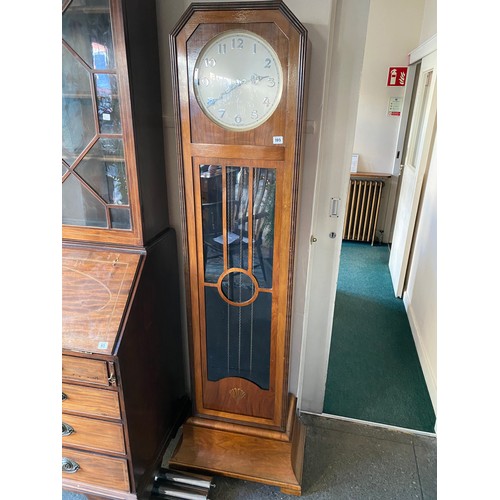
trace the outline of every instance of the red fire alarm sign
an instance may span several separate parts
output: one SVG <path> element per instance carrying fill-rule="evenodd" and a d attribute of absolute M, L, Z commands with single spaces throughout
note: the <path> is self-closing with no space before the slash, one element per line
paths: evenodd
<path fill-rule="evenodd" d="M 387 86 L 406 86 L 407 71 L 408 67 L 390 67 L 389 70 L 387 82 Z"/>

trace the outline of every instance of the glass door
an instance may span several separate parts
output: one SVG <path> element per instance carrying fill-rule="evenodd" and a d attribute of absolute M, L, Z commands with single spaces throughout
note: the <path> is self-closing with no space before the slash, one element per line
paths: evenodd
<path fill-rule="evenodd" d="M 273 284 L 275 257 L 275 233 L 277 197 L 277 185 L 279 170 L 276 166 L 262 166 L 256 162 L 239 163 L 227 161 L 218 163 L 199 162 L 193 167 L 199 199 L 197 219 L 200 223 L 198 245 L 201 306 L 205 371 L 204 400 L 208 408 L 267 418 L 273 418 L 273 405 L 262 404 L 262 399 L 272 401 L 275 384 L 273 378 L 276 353 L 272 331 L 276 328 L 273 319 L 273 306 L 275 299 Z M 228 399 L 216 397 L 221 392 L 215 387 L 224 387 L 223 391 L 229 395 Z"/>
<path fill-rule="evenodd" d="M 115 47 L 111 12 L 109 0 L 74 0 L 65 4 L 62 18 L 62 225 L 109 230 L 132 231 L 132 219 L 129 188 L 129 174 L 127 170 L 121 104 L 118 87 L 117 54 Z"/>

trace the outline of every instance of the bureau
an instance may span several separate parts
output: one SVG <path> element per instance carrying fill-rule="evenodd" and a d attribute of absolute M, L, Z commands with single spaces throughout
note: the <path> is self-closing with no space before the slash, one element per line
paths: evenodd
<path fill-rule="evenodd" d="M 148 499 L 166 449 L 190 407 L 187 391 L 187 378 L 180 314 L 177 238 L 169 220 L 164 146 L 156 12 L 156 2 L 136 0 L 62 0 L 62 379 L 62 490 L 83 493 L 87 499 Z"/>
<path fill-rule="evenodd" d="M 175 232 L 170 229 L 144 250 L 129 250 L 65 244 L 63 248 L 63 337 L 62 368 L 62 472 L 63 488 L 92 494 L 100 498 L 132 499 L 149 498 L 154 477 L 160 466 L 166 447 L 186 414 L 188 403 L 185 391 L 183 364 L 183 350 L 180 333 L 176 246 Z"/>

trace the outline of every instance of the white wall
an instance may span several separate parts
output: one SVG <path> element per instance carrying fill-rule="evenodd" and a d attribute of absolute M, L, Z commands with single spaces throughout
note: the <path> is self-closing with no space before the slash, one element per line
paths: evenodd
<path fill-rule="evenodd" d="M 400 117 L 388 115 L 388 105 L 390 97 L 403 97 L 406 87 L 387 87 L 388 68 L 394 66 L 407 66 L 409 52 L 419 45 L 421 36 L 422 22 L 425 10 L 425 0 L 371 0 L 365 54 L 362 73 L 360 95 L 353 152 L 359 154 L 358 171 L 392 174 L 396 152 Z M 377 229 L 382 231 L 383 242 L 389 242 L 397 187 L 397 177 L 393 177 L 385 181 L 377 225 Z"/>
<path fill-rule="evenodd" d="M 414 249 L 409 265 L 409 272 L 407 288 L 403 297 L 420 361 L 434 409 L 437 415 L 437 132 L 431 151 L 427 175 L 423 188 L 420 213 L 415 231 Z M 436 34 L 436 0 L 425 0 L 425 11 L 419 44 L 423 43 Z M 439 86 L 439 76 L 437 82 Z"/>
<path fill-rule="evenodd" d="M 433 147 L 427 175 L 424 181 L 424 190 L 421 202 L 422 203 L 415 237 L 413 254 L 410 264 L 410 269 L 407 289 L 403 297 L 420 361 L 424 374 L 435 412 L 437 412 L 437 161 L 436 148 Z M 438 141 L 435 137 L 434 144 Z"/>
<path fill-rule="evenodd" d="M 404 95 L 405 87 L 387 87 L 388 68 L 392 66 L 407 66 L 409 52 L 419 45 L 425 0 L 371 0 L 365 54 L 362 73 L 359 103 L 354 144 L 354 152 L 359 154 L 358 171 L 385 173 L 392 173 L 400 117 L 388 115 L 388 106 L 390 97 L 400 97 Z"/>

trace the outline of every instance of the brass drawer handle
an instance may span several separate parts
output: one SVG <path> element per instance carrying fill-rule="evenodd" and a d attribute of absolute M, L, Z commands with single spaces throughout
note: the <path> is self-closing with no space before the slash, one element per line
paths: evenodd
<path fill-rule="evenodd" d="M 63 422 L 62 425 L 62 437 L 71 435 L 71 434 L 75 432 L 74 428 L 70 425 Z"/>
<path fill-rule="evenodd" d="M 76 462 L 68 458 L 64 457 L 62 459 L 62 471 L 68 473 L 76 473 L 80 468 L 79 464 Z"/>
<path fill-rule="evenodd" d="M 63 391 L 62 393 L 62 401 L 64 401 L 68 399 L 68 397 Z"/>

